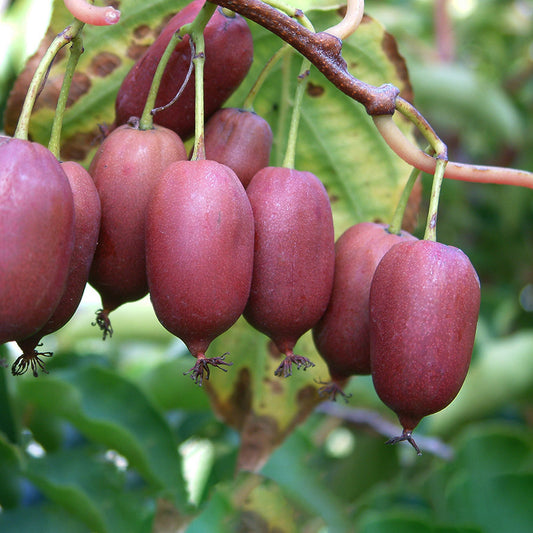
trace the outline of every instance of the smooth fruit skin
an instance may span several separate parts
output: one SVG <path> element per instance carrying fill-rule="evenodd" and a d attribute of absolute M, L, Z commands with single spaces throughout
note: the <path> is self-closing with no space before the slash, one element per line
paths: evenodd
<path fill-rule="evenodd" d="M 246 188 L 254 175 L 263 168 L 267 167 L 269 163 L 273 137 L 271 128 L 267 121 L 254 112 L 236 108 L 224 108 L 213 114 L 206 124 L 204 137 L 206 158 L 217 161 L 232 168 Z"/>
<path fill-rule="evenodd" d="M 205 117 L 207 118 L 218 110 L 240 84 L 248 72 L 253 58 L 253 43 L 251 33 L 244 18 L 236 14 L 232 16 L 226 14 L 218 7 L 205 29 L 204 101 Z M 189 4 L 171 19 L 163 31 L 126 76 L 119 90 L 116 100 L 116 124 L 122 124 L 128 121 L 131 116 L 141 116 L 157 65 L 174 32 L 186 23 L 192 22 L 205 2 L 201 0 L 197 0 Z M 176 47 L 171 56 L 163 75 L 156 101 L 156 107 L 164 106 L 173 100 L 185 80 L 191 61 L 191 52 L 188 35 Z M 190 136 L 194 131 L 194 72 L 176 103 L 154 115 L 154 122 L 173 130 L 184 139 Z"/>
<path fill-rule="evenodd" d="M 307 331 L 311 329 L 325 312 L 330 296 L 333 282 L 335 257 L 333 224 L 331 208 L 326 190 L 318 178 L 309 172 L 277 167 L 268 167 L 256 173 L 247 189 L 255 220 L 255 247 L 252 286 L 244 316 L 251 325 L 272 339 L 281 353 L 286 354 L 287 365 L 278 367 L 277 375 L 290 376 L 290 364 L 295 343 Z"/>
<path fill-rule="evenodd" d="M 147 269 L 151 300 L 157 317 L 165 328 L 184 341 L 193 356 L 203 359 L 210 342 L 234 324 L 244 309 L 250 290 L 253 260 L 254 228 L 252 210 L 244 189 L 234 172 L 229 168 L 214 161 L 199 160 L 176 162 L 168 167 L 156 186 L 150 199 L 146 228 L 146 245 Z M 193 378 L 201 383 L 203 372 L 201 368 L 199 373 L 193 373 Z"/>
<path fill-rule="evenodd" d="M 332 292 L 326 312 L 312 330 L 314 343 L 319 353 L 327 363 L 333 381 L 342 381 L 354 375 L 370 374 L 369 292 L 375 270 L 383 255 L 394 245 L 405 240 L 416 240 L 415 236 L 403 231 L 399 234 L 390 233 L 386 224 L 363 222 L 351 226 L 340 236 L 335 245 L 335 272 Z"/>
<path fill-rule="evenodd" d="M 457 248 L 428 240 L 403 242 L 394 246 L 386 253 L 376 269 L 370 289 L 370 330 L 372 378 L 377 393 L 383 402 L 397 414 L 404 429 L 404 439 L 410 440 L 410 433 L 423 417 L 445 408 L 457 395 L 467 374 L 473 348 L 480 303 L 480 286 L 476 271 L 465 254 Z"/>
<path fill-rule="evenodd" d="M 0 136 L 0 233 L 2 241 L 0 248 L 0 343 L 27 338 L 42 327 L 56 308 L 64 290 L 74 243 L 74 207 L 71 189 L 67 178 L 60 164 L 50 151 L 37 143 Z"/>
<path fill-rule="evenodd" d="M 148 293 L 145 257 L 145 219 L 148 200 L 151 192 L 163 172 L 170 163 L 187 158 L 186 151 L 182 141 L 174 132 L 158 126 L 150 130 L 141 130 L 134 126 L 124 125 L 115 130 L 105 139 L 92 161 L 89 169 L 99 194 L 102 210 L 100 233 L 89 277 L 90 284 L 101 294 L 104 311 L 109 312 L 127 302 L 138 300 Z"/>
<path fill-rule="evenodd" d="M 75 216 L 74 237 L 74 246 L 70 260 L 68 276 L 64 292 L 53 314 L 38 332 L 18 343 L 25 353 L 32 354 L 43 337 L 60 329 L 71 319 L 78 307 L 88 280 L 89 272 L 97 242 L 99 232 L 101 213 L 100 199 L 93 181 L 88 172 L 79 163 L 68 161 L 62 163 L 61 166 L 68 178 L 71 187 L 74 203 Z"/>

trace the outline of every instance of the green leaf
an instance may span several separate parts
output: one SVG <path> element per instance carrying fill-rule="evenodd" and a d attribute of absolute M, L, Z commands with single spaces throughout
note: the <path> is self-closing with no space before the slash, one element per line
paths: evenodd
<path fill-rule="evenodd" d="M 533 508 L 530 503 L 533 496 L 533 473 L 526 474 L 502 474 L 490 478 L 464 477 L 458 479 L 449 488 L 446 500 L 449 518 L 460 523 L 477 523 L 485 533 L 495 533 L 503 531 L 511 531 L 515 533 L 527 533 L 531 531 L 531 524 L 533 524 Z"/>
<path fill-rule="evenodd" d="M 0 432 L 0 504 L 2 507 L 9 508 L 15 507 L 19 502 L 20 498 L 20 483 L 21 457 L 19 449 L 15 446 L 7 441 Z"/>
<path fill-rule="evenodd" d="M 481 533 L 480 529 L 468 526 L 464 527 L 460 526 L 455 526 L 437 525 L 431 522 L 426 519 L 411 513 L 387 512 L 384 513 L 368 512 L 360 522 L 358 531 L 361 533 Z"/>
<path fill-rule="evenodd" d="M 18 422 L 15 415 L 13 398 L 9 380 L 10 371 L 7 367 L 3 368 L 3 363 L 6 359 L 7 351 L 4 346 L 0 345 L 0 425 L 0 436 L 2 433 L 13 443 L 18 442 L 19 438 L 19 431 Z"/>
<path fill-rule="evenodd" d="M 66 372 L 57 371 L 43 379 L 19 380 L 20 394 L 27 401 L 68 420 L 89 439 L 103 444 L 123 455 L 128 461 L 149 483 L 171 495 L 175 504 L 182 509 L 186 506 L 187 498 L 177 446 L 168 426 L 162 417 L 147 400 L 138 387 L 110 371 L 105 369 L 88 366 Z"/>
<path fill-rule="evenodd" d="M 66 450 L 32 459 L 28 463 L 25 475 L 52 501 L 65 509 L 89 526 L 92 531 L 115 533 L 127 532 L 146 533 L 150 532 L 150 523 L 153 512 L 153 504 L 148 501 L 144 501 L 140 494 L 127 489 L 125 472 L 121 472 L 115 465 L 105 458 L 103 451 L 91 452 L 90 448 L 77 448 L 70 450 Z"/>
<path fill-rule="evenodd" d="M 62 508 L 53 504 L 45 503 L 47 504 L 36 506 L 28 507 L 21 507 L 11 510 L 4 510 L 0 515 L 0 528 L 3 533 L 18 533 L 22 532 L 33 533 L 94 533 L 81 521 L 73 516 Z"/>

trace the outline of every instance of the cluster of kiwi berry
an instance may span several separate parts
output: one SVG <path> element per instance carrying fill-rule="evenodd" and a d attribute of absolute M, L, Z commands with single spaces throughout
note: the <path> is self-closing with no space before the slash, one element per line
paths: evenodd
<path fill-rule="evenodd" d="M 253 57 L 253 41 L 245 19 L 216 10 L 205 29 L 205 156 L 189 160 L 183 141 L 194 132 L 194 83 L 187 84 L 177 103 L 158 113 L 153 128 L 141 129 L 137 118 L 142 112 L 157 65 L 173 33 L 196 16 L 205 1 L 195 0 L 177 14 L 124 79 L 116 100 L 116 126 L 104 140 L 90 163 L 89 174 L 76 163 L 60 163 L 47 149 L 35 143 L 5 137 L 0 139 L 0 231 L 6 239 L 1 255 L 0 342 L 16 341 L 24 352 L 11 367 L 14 375 L 45 368 L 36 349 L 42 337 L 62 327 L 75 312 L 87 281 L 101 293 L 102 305 L 96 320 L 105 337 L 113 333 L 108 313 L 125 303 L 137 300 L 149 293 L 156 315 L 164 327 L 184 341 L 196 362 L 190 373 L 198 384 L 209 377 L 211 365 L 226 370 L 225 355 L 207 358 L 206 351 L 212 340 L 232 326 L 240 316 L 271 339 L 284 357 L 275 374 L 290 377 L 293 364 L 304 369 L 314 364 L 292 351 L 298 339 L 311 328 L 316 348 L 329 366 L 332 381 L 321 390 L 334 399 L 351 376 L 371 373 L 378 395 L 398 416 L 405 431 L 395 440 L 408 440 L 416 447 L 411 434 L 420 419 L 449 405 L 461 386 L 469 366 L 479 309 L 479 280 L 470 262 L 460 250 L 433 241 L 417 239 L 407 233 L 393 234 L 382 224 L 360 223 L 348 229 L 335 243 L 332 213 L 326 190 L 318 178 L 309 172 L 269 166 L 272 132 L 267 122 L 253 112 L 221 106 L 246 76 Z M 168 103 L 185 80 L 192 57 L 187 37 L 173 51 L 162 79 L 156 106 Z"/>

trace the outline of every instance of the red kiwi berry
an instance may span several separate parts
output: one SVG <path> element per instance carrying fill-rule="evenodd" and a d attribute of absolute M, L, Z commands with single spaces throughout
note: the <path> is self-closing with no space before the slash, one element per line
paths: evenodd
<path fill-rule="evenodd" d="M 44 325 L 57 307 L 65 288 L 74 242 L 74 202 L 68 179 L 60 164 L 51 152 L 40 144 L 24 140 L 0 136 L 0 234 L 2 238 L 0 249 L 0 343 L 24 339 L 32 335 Z"/>
<path fill-rule="evenodd" d="M 148 287 L 146 276 L 144 224 L 148 200 L 151 191 L 165 169 L 170 163 L 187 158 L 186 150 L 179 136 L 170 130 L 159 126 L 145 130 L 138 129 L 138 119 L 132 119 L 130 123 L 113 130 L 105 139 L 92 160 L 89 171 L 93 178 L 101 201 L 102 214 L 99 238 L 89 276 L 89 282 L 99 293 L 102 299 L 102 309 L 97 312 L 96 323 L 102 331 L 104 339 L 113 332 L 109 318 L 109 313 L 124 303 L 137 300 L 147 295 Z"/>
<path fill-rule="evenodd" d="M 205 48 L 204 89 L 205 117 L 207 118 L 219 109 L 240 84 L 248 72 L 253 58 L 253 42 L 251 32 L 245 19 L 239 15 L 217 8 L 204 30 Z M 132 116 L 141 116 L 154 75 L 162 55 L 172 36 L 183 25 L 192 22 L 204 4 L 205 0 L 194 0 L 172 18 L 162 32 L 126 76 L 119 90 L 116 100 L 116 121 L 118 125 L 125 123 Z M 191 52 L 188 35 L 178 43 L 171 55 L 163 75 L 156 100 L 156 107 L 164 106 L 173 100 L 184 82 L 191 62 Z M 154 115 L 155 122 L 176 132 L 185 140 L 194 132 L 194 72 L 176 103 Z"/>
<path fill-rule="evenodd" d="M 389 440 L 390 444 L 406 440 L 421 454 L 411 434 L 421 419 L 443 409 L 455 398 L 461 387 L 468 371 L 473 347 L 480 304 L 480 285 L 476 271 L 465 254 L 457 248 L 428 240 L 398 243 L 385 254 L 376 269 L 370 289 L 370 330 L 372 378 L 377 394 L 384 403 L 396 413 L 403 428 L 402 435 Z"/>
<path fill-rule="evenodd" d="M 204 139 L 206 158 L 217 161 L 232 168 L 246 188 L 254 175 L 263 168 L 267 167 L 269 163 L 273 137 L 271 128 L 267 121 L 252 111 L 235 108 L 225 108 L 217 111 L 206 123 Z"/>
<path fill-rule="evenodd" d="M 52 352 L 40 352 L 36 349 L 43 337 L 60 329 L 71 319 L 78 307 L 88 280 L 89 271 L 96 246 L 99 231 L 101 212 L 100 202 L 96 188 L 90 174 L 78 163 L 68 161 L 61 164 L 62 168 L 67 176 L 71 187 L 74 203 L 75 218 L 74 235 L 74 248 L 70 259 L 69 270 L 66 285 L 61 299 L 52 315 L 44 325 L 37 332 L 23 340 L 18 340 L 18 344 L 24 353 L 16 359 L 12 366 L 12 375 L 19 375 L 25 373 L 30 367 L 34 376 L 38 377 L 38 368 L 47 373 L 45 366 L 40 357 L 52 357 Z"/>
<path fill-rule="evenodd" d="M 149 203 L 146 226 L 146 246 L 147 272 L 151 298 L 156 315 L 164 327 L 183 341 L 197 362 L 188 373 L 199 386 L 210 374 L 210 365 L 224 370 L 223 365 L 232 365 L 224 360 L 225 355 L 210 358 L 206 357 L 206 351 L 213 339 L 231 327 L 242 313 L 249 295 L 253 262 L 254 228 L 252 210 L 244 189 L 236 174 L 228 167 L 211 160 L 178 161 L 168 167 L 155 187 Z"/>
<path fill-rule="evenodd" d="M 399 234 L 389 233 L 387 225 L 370 222 L 363 222 L 351 226 L 340 236 L 335 245 L 335 270 L 333 287 L 327 310 L 312 330 L 314 343 L 319 353 L 327 364 L 332 380 L 319 390 L 320 394 L 334 400 L 337 394 L 345 395 L 342 390 L 352 375 L 367 375 L 371 373 L 370 360 L 369 302 L 370 285 L 377 265 L 385 253 L 395 244 L 404 240 L 415 240 L 415 237 L 403 231 Z"/>
<path fill-rule="evenodd" d="M 309 172 L 279 167 L 268 167 L 259 171 L 252 179 L 246 190 L 254 213 L 255 229 L 255 246 L 253 275 L 250 297 L 244 312 L 244 318 L 256 329 L 267 335 L 285 357 L 274 374 L 285 377 L 291 376 L 293 363 L 305 369 L 315 365 L 305 357 L 294 354 L 293 349 L 298 339 L 315 325 L 326 310 L 333 283 L 335 254 L 334 247 L 334 232 L 331 208 L 326 190 L 318 178 Z"/>

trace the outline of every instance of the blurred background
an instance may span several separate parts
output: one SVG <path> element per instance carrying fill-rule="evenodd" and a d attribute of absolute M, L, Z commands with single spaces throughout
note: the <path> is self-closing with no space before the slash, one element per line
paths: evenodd
<path fill-rule="evenodd" d="M 498 185 L 478 185 L 448 180 L 443 186 L 437 239 L 465 250 L 478 272 L 482 287 L 482 305 L 471 371 L 459 396 L 447 409 L 424 420 L 418 429 L 423 456 L 418 459 L 409 446 L 382 446 L 397 420 L 379 405 L 368 378 L 356 378 L 348 385 L 351 401 L 323 404 L 283 442 L 259 474 L 232 476 L 240 436 L 212 414 L 207 395 L 179 375 L 191 365 L 181 344 L 158 326 L 147 299 L 116 312 L 115 329 L 123 329 L 122 340 L 103 348 L 98 334 L 88 325 L 100 300 L 89 287 L 77 317 L 49 342 L 63 354 L 55 368 L 61 379 L 11 381 L 6 370 L 0 382 L 0 430 L 0 531 L 273 531 L 389 533 L 473 533 L 528 532 L 533 529 L 533 309 L 533 191 Z M 407 63 L 416 105 L 449 147 L 450 160 L 513 167 L 533 171 L 533 1 L 524 0 L 368 0 L 365 9 L 393 35 Z M 0 0 L 0 124 L 10 89 L 47 28 L 52 4 L 49 0 Z M 173 469 L 180 470 L 159 485 L 180 484 L 185 496 L 147 488 L 145 481 Z M 86 358 L 110 368 L 109 373 L 69 371 L 79 353 L 90 354 Z M 424 175 L 422 201 L 416 235 L 422 237 L 431 178 Z M 133 405 L 144 417 L 128 421 L 128 435 L 119 424 L 120 415 Z M 155 436 L 168 447 L 156 458 L 143 435 Z M 112 445 L 129 450 L 136 459 L 135 468 Z M 97 415 L 115 410 L 117 414 L 104 424 Z M 306 1 L 302 8 L 335 2 Z M 11 348 L 0 347 L 0 355 L 12 358 Z M 150 352 L 151 368 L 139 362 Z M 175 510 L 184 499 L 193 507 Z"/>

